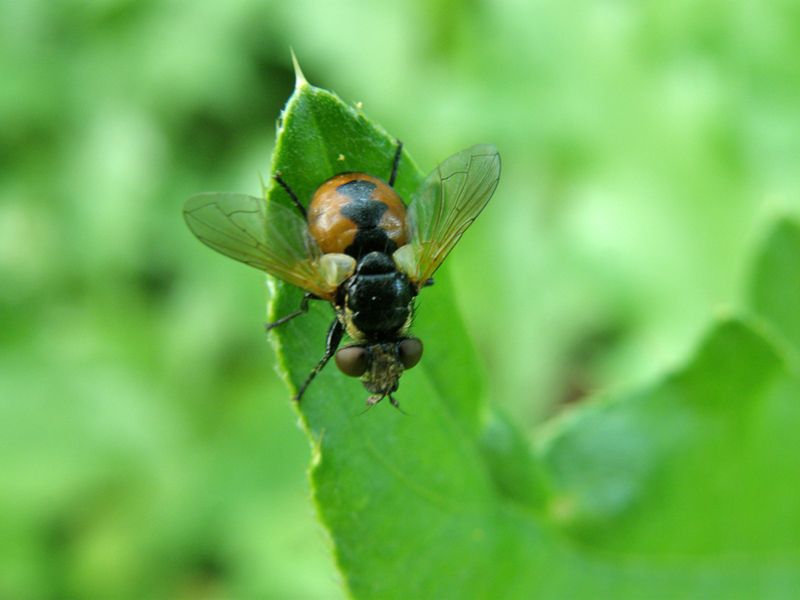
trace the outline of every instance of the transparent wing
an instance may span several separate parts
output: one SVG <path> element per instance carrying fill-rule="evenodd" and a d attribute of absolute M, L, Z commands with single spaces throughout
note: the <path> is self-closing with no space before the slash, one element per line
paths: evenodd
<path fill-rule="evenodd" d="M 184 206 L 184 218 L 190 230 L 203 243 L 222 254 L 266 272 L 288 283 L 312 293 L 321 298 L 330 300 L 335 289 L 328 285 L 318 267 L 322 253 L 316 241 L 309 232 L 305 222 L 299 215 L 283 205 L 271 203 L 267 212 L 265 200 L 241 194 L 207 193 L 191 197 Z"/>
<path fill-rule="evenodd" d="M 488 202 L 497 186 L 500 174 L 500 157 L 497 149 L 491 144 L 479 144 L 452 155 L 440 164 L 424 181 L 412 198 L 406 220 L 411 230 L 409 248 L 403 247 L 399 250 L 405 255 L 399 262 L 404 265 L 404 270 L 419 288 L 430 278 Z"/>

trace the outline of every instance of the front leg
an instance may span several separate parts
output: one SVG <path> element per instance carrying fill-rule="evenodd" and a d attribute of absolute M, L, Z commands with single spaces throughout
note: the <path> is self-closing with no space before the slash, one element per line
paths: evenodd
<path fill-rule="evenodd" d="M 293 399 L 299 403 L 304 392 L 310 383 L 315 377 L 324 367 L 337 350 L 343 336 L 344 329 L 338 318 L 336 318 L 329 329 L 326 342 L 326 350 L 324 356 L 312 371 Z"/>

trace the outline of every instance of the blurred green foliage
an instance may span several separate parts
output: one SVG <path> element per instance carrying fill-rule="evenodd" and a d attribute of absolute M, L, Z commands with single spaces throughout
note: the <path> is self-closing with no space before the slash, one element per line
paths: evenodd
<path fill-rule="evenodd" d="M 592 390 L 651 380 L 684 360 L 720 305 L 751 304 L 766 315 L 786 299 L 760 287 L 746 300 L 740 295 L 753 247 L 776 214 L 797 212 L 800 197 L 800 9 L 794 2 L 748 0 L 635 4 L 618 0 L 550 2 L 262 2 L 36 1 L 17 3 L 0 1 L 0 457 L 0 596 L 7 598 L 342 598 L 328 545 L 313 518 L 305 469 L 310 456 L 265 340 L 263 283 L 258 273 L 208 252 L 187 233 L 179 212 L 185 198 L 206 189 L 259 193 L 258 174 L 267 177 L 275 120 L 294 85 L 288 46 L 294 46 L 309 81 L 365 105 L 363 111 L 401 140 L 423 171 L 463 147 L 486 140 L 501 148 L 505 169 L 495 198 L 446 264 L 476 349 L 485 361 L 491 395 L 526 430 Z M 364 418 L 382 419 L 391 407 L 379 406 Z M 718 448 L 709 458 L 723 462 L 729 457 Z M 797 322 L 782 311 L 787 329 Z"/>

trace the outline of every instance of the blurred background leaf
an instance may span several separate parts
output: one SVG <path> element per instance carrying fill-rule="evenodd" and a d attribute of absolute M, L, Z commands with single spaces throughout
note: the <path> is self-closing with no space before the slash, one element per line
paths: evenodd
<path fill-rule="evenodd" d="M 342 597 L 328 544 L 313 518 L 305 472 L 310 456 L 265 339 L 263 282 L 259 273 L 209 252 L 186 232 L 179 212 L 186 197 L 207 190 L 259 193 L 258 175 L 268 176 L 275 120 L 294 85 L 288 46 L 294 46 L 309 81 L 363 105 L 364 112 L 401 140 L 422 170 L 475 142 L 492 142 L 504 154 L 503 177 L 495 198 L 445 266 L 457 289 L 456 300 L 486 366 L 491 396 L 527 430 L 594 390 L 652 381 L 660 372 L 682 365 L 720 304 L 738 304 L 751 248 L 776 213 L 797 213 L 800 191 L 800 7 L 780 0 L 650 3 L 591 0 L 554 3 L 325 1 L 192 3 L 126 0 L 1 2 L 0 34 L 0 450 L 0 596 L 11 598 L 108 598 Z M 770 299 L 754 293 L 753 304 L 768 311 Z"/>

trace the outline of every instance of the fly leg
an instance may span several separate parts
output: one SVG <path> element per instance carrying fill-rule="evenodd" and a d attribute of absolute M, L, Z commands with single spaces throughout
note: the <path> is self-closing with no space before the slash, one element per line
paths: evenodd
<path fill-rule="evenodd" d="M 300 212 L 304 219 L 306 219 L 307 215 L 305 207 L 301 204 L 293 190 L 289 186 L 281 177 L 281 173 L 278 171 L 273 175 L 273 179 L 285 190 L 293 202 Z"/>
<path fill-rule="evenodd" d="M 400 406 L 397 400 L 393 397 L 391 393 L 387 394 L 390 400 L 390 403 L 403 414 L 407 414 Z"/>
<path fill-rule="evenodd" d="M 273 322 L 265 324 L 266 331 L 272 329 L 290 320 L 295 317 L 305 313 L 308 311 L 308 303 L 310 299 L 319 299 L 318 297 L 307 291 L 302 298 L 300 308 L 294 312 L 284 316 Z"/>
<path fill-rule="evenodd" d="M 388 182 L 390 187 L 393 187 L 394 185 L 401 156 L 403 144 L 400 140 L 397 140 L 397 148 L 393 163 L 391 174 Z"/>
<path fill-rule="evenodd" d="M 304 392 L 310 383 L 315 377 L 324 367 L 337 350 L 343 336 L 344 329 L 337 317 L 332 324 L 327 335 L 326 346 L 326 350 L 324 356 L 312 371 L 293 399 L 299 403 Z"/>

